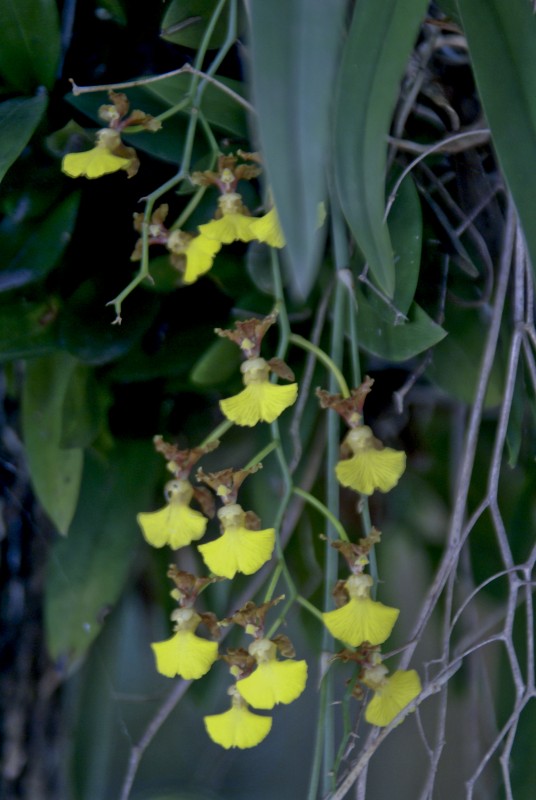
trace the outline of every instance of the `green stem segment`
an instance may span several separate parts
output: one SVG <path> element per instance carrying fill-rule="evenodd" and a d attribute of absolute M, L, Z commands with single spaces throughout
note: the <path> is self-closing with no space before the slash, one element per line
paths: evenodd
<path fill-rule="evenodd" d="M 142 232 L 142 257 L 139 271 L 125 289 L 106 305 L 113 305 L 116 315 L 114 323 L 120 324 L 122 304 L 134 289 L 146 279 L 150 280 L 149 265 L 149 226 L 155 202 L 163 195 L 187 177 L 189 172 L 194 142 L 200 115 L 199 109 L 204 91 L 208 83 L 208 78 L 217 70 L 236 40 L 236 0 L 219 0 L 208 25 L 196 56 L 195 66 L 188 94 L 188 101 L 191 105 L 190 114 L 180 169 L 175 176 L 145 198 L 146 202 Z M 220 16 L 229 1 L 229 19 L 226 39 L 207 71 L 207 79 L 203 78 L 200 71 L 207 52 L 213 31 Z M 212 135 L 212 144 L 216 141 Z M 207 135 L 207 125 L 204 130 Z"/>
<path fill-rule="evenodd" d="M 329 522 L 333 528 L 337 531 L 339 538 L 345 541 L 349 541 L 349 538 L 344 528 L 337 517 L 319 500 L 311 494 L 300 488 L 294 487 L 293 492 L 304 499 L 309 504 L 320 512 Z"/>
<path fill-rule="evenodd" d="M 346 381 L 341 371 L 330 357 L 324 351 L 301 336 L 296 334 L 291 334 L 289 338 L 290 343 L 314 354 L 318 360 L 322 362 L 330 371 L 337 383 L 343 397 L 346 398 L 350 396 L 350 392 Z"/>

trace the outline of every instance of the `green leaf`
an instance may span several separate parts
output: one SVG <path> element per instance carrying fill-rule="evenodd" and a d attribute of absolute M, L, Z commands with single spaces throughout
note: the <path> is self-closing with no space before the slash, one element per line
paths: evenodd
<path fill-rule="evenodd" d="M 31 282 L 44 278 L 56 265 L 70 240 L 71 234 L 75 224 L 80 200 L 80 193 L 73 193 L 65 201 L 53 209 L 49 215 L 39 224 L 32 222 L 30 227 L 31 233 L 25 235 L 23 244 L 17 248 L 12 258 L 6 260 L 0 269 L 0 292 L 21 287 Z M 11 230 L 0 231 L 0 243 L 3 238 L 9 239 Z M 9 241 L 6 241 L 4 252 L 9 249 Z"/>
<path fill-rule="evenodd" d="M 534 212 L 534 199 L 536 195 L 536 179 L 530 166 L 533 162 L 536 149 L 536 20 L 531 3 L 524 0 L 457 0 L 468 45 L 477 85 L 484 110 L 491 131 L 493 144 L 508 186 L 512 194 L 523 228 L 533 266 L 536 270 L 536 218 Z"/>
<path fill-rule="evenodd" d="M 184 115 L 176 115 L 164 121 L 161 129 L 155 132 L 144 132 L 122 136 L 125 142 L 139 150 L 172 163 L 179 163 L 185 140 L 187 120 Z M 169 105 L 155 95 L 145 91 L 143 87 L 134 87 L 125 91 L 130 103 L 130 109 L 142 109 L 145 113 L 157 116 L 169 109 Z M 108 94 L 104 93 L 84 94 L 77 96 L 70 94 L 65 98 L 71 105 L 91 118 L 102 128 L 103 124 L 97 113 L 100 106 L 109 102 Z M 194 146 L 194 157 L 199 157 L 198 149 Z"/>
<path fill-rule="evenodd" d="M 218 4 L 218 0 L 172 0 L 163 18 L 161 28 L 161 37 L 165 40 L 184 47 L 197 49 L 201 43 L 212 16 Z M 224 11 L 219 16 L 209 42 L 209 48 L 213 49 L 221 47 L 226 39 L 228 27 L 228 13 Z M 238 14 L 238 30 L 242 29 L 244 12 L 240 3 Z"/>
<path fill-rule="evenodd" d="M 0 182 L 9 168 L 18 157 L 32 136 L 40 121 L 47 106 L 48 98 L 44 92 L 31 98 L 18 98 L 3 102 L 0 106 Z"/>
<path fill-rule="evenodd" d="M 56 348 L 56 329 L 54 324 L 58 311 L 58 305 L 55 298 L 39 297 L 34 299 L 20 293 L 10 292 L 0 296 L 0 363 L 19 358 L 31 357 L 44 354 Z"/>
<path fill-rule="evenodd" d="M 384 0 L 380 3 L 375 0 L 360 0 L 355 6 L 354 15 L 344 50 L 338 84 L 335 109 L 334 160 L 336 183 L 341 205 L 349 226 L 379 286 L 388 297 L 392 298 L 395 290 L 395 267 L 388 228 L 383 220 L 384 209 L 387 138 L 402 76 L 427 6 L 426 0 Z"/>
<path fill-rule="evenodd" d="M 215 85 L 208 83 L 204 89 L 200 107 L 209 123 L 240 138 L 247 138 L 248 131 L 246 114 L 244 108 L 235 100 Z M 180 74 L 142 87 L 149 97 L 153 96 L 157 98 L 170 108 L 178 104 L 182 98 L 186 97 L 192 81 L 192 75 Z M 244 84 L 239 81 L 215 75 L 215 79 L 241 97 L 245 95 Z M 164 126 L 168 124 L 165 120 Z"/>
<path fill-rule="evenodd" d="M 451 306 L 447 306 L 447 314 L 444 324 L 449 336 L 434 349 L 432 365 L 427 369 L 427 375 L 448 394 L 466 403 L 470 404 L 474 402 L 477 383 L 480 373 L 481 359 L 489 325 L 489 321 L 484 310 L 479 313 L 473 310 Z M 503 394 L 504 371 L 502 360 L 499 355 L 495 358 L 485 399 L 486 407 L 495 407 L 501 402 Z"/>
<path fill-rule="evenodd" d="M 431 319 L 419 305 L 413 303 L 408 312 L 408 320 L 404 323 L 395 312 L 386 307 L 384 312 L 380 313 L 373 303 L 369 301 L 358 286 L 356 293 L 358 310 L 357 319 L 360 346 L 369 352 L 389 361 L 405 361 L 434 346 L 446 336 L 446 331 Z"/>
<path fill-rule="evenodd" d="M 439 0 L 435 3 L 441 11 L 446 15 L 448 21 L 458 24 L 461 24 L 458 7 L 457 6 L 457 0 Z"/>
<path fill-rule="evenodd" d="M 312 11 L 310 0 L 254 0 L 250 5 L 251 80 L 258 116 L 257 122 L 269 182 L 287 243 L 286 251 L 291 288 L 300 298 L 306 298 L 315 282 L 321 257 L 325 228 L 318 225 L 320 203 L 326 199 L 325 175 L 329 154 L 329 140 L 333 84 L 344 34 L 343 26 L 347 3 L 343 0 L 316 3 Z"/>
<path fill-rule="evenodd" d="M 134 348 L 111 369 L 110 374 L 112 379 L 121 382 L 133 382 L 146 381 L 163 377 L 179 377 L 187 380 L 192 369 L 199 357 L 214 339 L 214 335 L 207 325 L 196 326 L 192 324 L 190 328 L 178 330 L 171 329 L 167 331 L 163 340 L 154 350 L 138 346 Z"/>
<path fill-rule="evenodd" d="M 106 410 L 109 403 L 108 395 L 98 383 L 93 369 L 82 363 L 78 363 L 73 370 L 66 390 L 63 407 L 63 421 L 61 435 L 61 446 L 65 448 L 79 447 L 84 448 L 90 445 L 98 434 L 104 422 Z"/>
<path fill-rule="evenodd" d="M 110 288 L 101 284 L 97 287 L 94 281 L 89 280 L 82 283 L 69 299 L 58 320 L 58 335 L 63 347 L 82 361 L 94 365 L 107 363 L 124 355 L 136 344 L 150 326 L 156 315 L 159 303 L 155 295 L 149 292 L 137 291 L 127 298 L 123 311 L 123 320 L 121 325 L 113 325 L 114 316 L 113 309 L 106 306 L 112 292 Z"/>
<path fill-rule="evenodd" d="M 68 384 L 77 361 L 64 353 L 55 353 L 30 361 L 27 365 L 22 404 L 22 428 L 30 474 L 35 491 L 44 509 L 62 534 L 67 533 L 77 505 L 82 472 L 83 452 L 78 448 L 62 448 L 61 440 L 64 418 L 64 402 Z"/>
<path fill-rule="evenodd" d="M 411 175 L 404 179 L 399 189 L 388 218 L 388 224 L 394 253 L 395 273 L 395 292 L 393 300 L 393 304 L 397 310 L 404 314 L 408 311 L 414 297 L 419 275 L 422 243 L 422 214 L 419 196 Z"/>
<path fill-rule="evenodd" d="M 158 472 L 158 458 L 149 442 L 119 442 L 108 457 L 87 452 L 79 505 L 67 539 L 57 541 L 52 550 L 45 587 L 45 615 L 48 645 L 53 658 L 67 657 L 71 662 L 80 657 L 100 631 L 106 611 L 115 603 L 124 585 L 138 543 L 143 541 L 136 522 L 136 514 L 149 506 Z"/>
<path fill-rule="evenodd" d="M 49 90 L 53 86 L 60 55 L 60 33 L 59 18 L 56 0 L 3 0 L 0 30 L 0 73 L 6 82 L 16 89 L 29 94 L 42 84 Z"/>
<path fill-rule="evenodd" d="M 190 375 L 190 379 L 193 384 L 204 388 L 216 386 L 230 379 L 233 375 L 239 374 L 240 364 L 240 352 L 235 344 L 226 339 L 218 339 L 208 349 L 196 363 Z"/>

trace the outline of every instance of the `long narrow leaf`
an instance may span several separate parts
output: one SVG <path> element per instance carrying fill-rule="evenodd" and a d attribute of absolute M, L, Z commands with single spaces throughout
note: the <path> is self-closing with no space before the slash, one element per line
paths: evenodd
<path fill-rule="evenodd" d="M 0 105 L 0 181 L 2 180 L 6 172 L 18 157 L 30 139 L 38 125 L 47 106 L 48 100 L 46 94 L 42 93 L 30 98 L 18 98 L 6 101 Z"/>
<path fill-rule="evenodd" d="M 319 205 L 325 198 L 325 173 L 329 148 L 328 141 L 334 77 L 339 57 L 346 0 L 326 0 L 313 6 L 309 0 L 253 0 L 250 4 L 252 81 L 255 104 L 258 111 L 258 127 L 270 185 L 286 239 L 291 284 L 296 294 L 305 299 L 315 281 L 321 253 L 322 233 L 318 226 Z"/>
<path fill-rule="evenodd" d="M 60 55 L 60 29 L 58 9 L 56 0 L 3 0 L 0 6 L 0 74 L 8 84 L 28 94 L 32 92 L 39 86 L 43 85 L 48 89 L 52 88 Z"/>
<path fill-rule="evenodd" d="M 533 168 L 536 151 L 536 20 L 529 0 L 458 0 L 464 30 L 467 38 L 477 86 L 491 132 L 494 146 L 507 183 L 515 202 L 524 231 L 532 263 L 536 270 L 536 218 L 534 213 L 536 190 L 536 179 Z"/>
<path fill-rule="evenodd" d="M 158 463 L 152 447 L 144 442 L 119 442 L 108 458 L 88 452 L 85 459 L 84 476 L 79 505 L 68 538 L 58 540 L 55 544 L 47 575 L 45 598 L 47 638 L 49 648 L 53 658 L 66 657 L 71 662 L 80 658 L 100 631 L 103 621 L 102 611 L 115 603 L 123 587 L 137 547 L 143 541 L 135 519 L 136 513 L 147 508 L 153 491 Z"/>
<path fill-rule="evenodd" d="M 348 38 L 345 46 L 339 79 L 335 114 L 334 163 L 336 182 L 342 208 L 348 223 L 377 283 L 388 296 L 392 298 L 395 287 L 395 267 L 388 229 L 383 221 L 385 202 L 385 179 L 388 132 L 402 76 L 427 5 L 426 0 L 360 0 L 356 5 Z"/>
<path fill-rule="evenodd" d="M 64 448 L 61 443 L 64 401 L 70 377 L 76 365 L 76 360 L 67 354 L 55 353 L 31 361 L 27 366 L 23 396 L 22 415 L 24 439 L 31 478 L 36 493 L 44 509 L 62 534 L 67 534 L 78 501 L 83 467 L 83 451 L 79 448 Z"/>

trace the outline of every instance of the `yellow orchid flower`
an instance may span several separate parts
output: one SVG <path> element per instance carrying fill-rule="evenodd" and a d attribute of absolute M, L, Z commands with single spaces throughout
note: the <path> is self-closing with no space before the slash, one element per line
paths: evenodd
<path fill-rule="evenodd" d="M 245 389 L 238 394 L 220 401 L 220 407 L 224 415 L 234 423 L 241 426 L 252 427 L 261 421 L 272 422 L 285 410 L 295 402 L 297 397 L 298 387 L 296 383 L 285 385 L 274 384 L 269 381 L 270 367 L 264 358 L 249 358 L 241 364 Z"/>
<path fill-rule="evenodd" d="M 399 609 L 387 606 L 370 598 L 370 588 L 373 582 L 370 575 L 360 574 L 350 576 L 345 585 L 350 597 L 349 602 L 340 608 L 322 614 L 325 625 L 334 637 L 355 647 L 367 641 L 372 645 L 382 644 L 390 635 L 399 614 Z"/>
<path fill-rule="evenodd" d="M 374 690 L 374 696 L 366 707 L 365 718 L 370 724 L 382 727 L 389 725 L 391 721 L 419 695 L 422 688 L 418 673 L 414 670 L 397 670 L 391 676 L 387 676 L 388 669 L 381 663 L 366 670 L 362 678 L 362 682 Z"/>
<path fill-rule="evenodd" d="M 153 547 L 160 548 L 167 544 L 174 550 L 188 545 L 193 541 L 199 540 L 204 535 L 208 520 L 199 512 L 188 507 L 193 495 L 193 487 L 187 480 L 175 479 L 167 483 L 165 492 L 168 503 L 165 507 L 155 512 L 139 513 L 137 519 L 145 538 Z"/>
<path fill-rule="evenodd" d="M 272 247 L 281 248 L 285 246 L 285 241 L 283 233 L 281 229 L 279 221 L 275 207 L 262 217 L 253 219 L 250 226 L 250 232 L 253 233 L 253 238 L 261 242 L 264 242 Z"/>
<path fill-rule="evenodd" d="M 287 704 L 295 700 L 301 695 L 305 688 L 307 677 L 307 665 L 304 660 L 298 661 L 291 659 L 279 662 L 276 657 L 277 649 L 275 643 L 268 639 L 260 639 L 254 641 L 249 648 L 249 653 L 257 660 L 257 666 L 253 673 L 247 677 L 238 681 L 236 687 L 241 696 L 254 708 L 263 709 L 270 709 L 279 703 Z"/>
<path fill-rule="evenodd" d="M 362 494 L 370 495 L 377 489 L 383 492 L 387 492 L 395 486 L 403 473 L 406 465 L 406 453 L 384 446 L 373 434 L 369 426 L 362 425 L 350 430 L 343 443 L 354 453 L 350 458 L 339 461 L 336 466 L 336 475 L 338 480 L 342 485 L 350 488 Z"/>
<path fill-rule="evenodd" d="M 62 171 L 67 175 L 74 178 L 84 176 L 90 179 L 97 178 L 116 171 L 128 169 L 132 159 L 122 157 L 114 154 L 114 150 L 121 146 L 120 134 L 116 131 L 106 128 L 97 132 L 97 145 L 92 150 L 76 153 L 70 153 L 64 156 L 62 163 Z"/>
<path fill-rule="evenodd" d="M 221 242 L 203 235 L 195 236 L 176 229 L 169 234 L 166 245 L 172 254 L 184 256 L 186 264 L 183 276 L 184 283 L 192 284 L 202 275 L 206 273 L 211 269 L 215 256 L 221 248 Z"/>
<path fill-rule="evenodd" d="M 245 749 L 255 747 L 265 739 L 272 727 L 272 718 L 255 714 L 248 709 L 247 705 L 237 692 L 233 690 L 231 709 L 221 714 L 205 716 L 204 723 L 208 734 L 213 741 L 226 749 L 235 748 Z"/>
<path fill-rule="evenodd" d="M 262 217 L 258 218 L 251 217 L 243 204 L 241 195 L 235 192 L 226 192 L 220 196 L 218 203 L 220 218 L 212 220 L 205 224 L 199 226 L 200 233 L 208 238 L 216 240 L 223 244 L 227 244 L 237 241 L 249 242 L 253 240 L 264 242 L 273 247 L 283 247 L 285 243 L 275 209 L 273 209 Z"/>
<path fill-rule="evenodd" d="M 157 669 L 159 673 L 171 678 L 178 675 L 185 679 L 198 679 L 207 673 L 218 656 L 218 646 L 216 642 L 212 642 L 197 636 L 194 632 L 201 620 L 200 616 L 191 608 L 182 608 L 174 611 L 171 618 L 175 623 L 175 634 L 168 640 L 151 644 L 156 660 Z"/>
<path fill-rule="evenodd" d="M 257 531 L 245 528 L 246 515 L 239 504 L 231 504 L 222 507 L 218 514 L 224 532 L 218 539 L 198 547 L 200 553 L 209 570 L 216 575 L 230 579 L 234 578 L 237 572 L 250 575 L 258 571 L 271 557 L 275 544 L 275 532 L 273 528 Z"/>

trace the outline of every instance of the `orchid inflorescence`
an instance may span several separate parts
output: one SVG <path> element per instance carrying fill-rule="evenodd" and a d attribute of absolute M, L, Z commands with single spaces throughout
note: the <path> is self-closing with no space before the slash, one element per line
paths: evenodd
<path fill-rule="evenodd" d="M 260 159 L 257 153 L 248 153 L 238 150 L 236 154 L 219 155 L 216 170 L 195 171 L 189 176 L 191 184 L 202 187 L 214 186 L 220 193 L 214 218 L 198 226 L 198 231 L 185 231 L 175 225 L 165 226 L 170 206 L 164 202 L 152 212 L 148 228 L 147 241 L 149 246 L 161 246 L 167 248 L 172 266 L 180 273 L 184 284 L 192 284 L 211 269 L 215 258 L 223 245 L 239 241 L 246 243 L 256 241 L 278 248 L 284 247 L 285 241 L 274 206 L 261 217 L 253 216 L 237 189 L 239 181 L 250 181 L 258 177 L 261 172 Z M 89 150 L 65 154 L 61 170 L 70 177 L 98 178 L 114 172 L 125 171 L 130 178 L 138 172 L 140 163 L 134 148 L 124 145 L 120 133 L 139 126 L 143 130 L 155 132 L 162 128 L 159 120 L 137 109 L 129 114 L 129 103 L 125 94 L 109 91 L 111 103 L 99 107 L 98 116 L 109 125 L 97 131 L 95 146 Z M 137 241 L 131 256 L 131 261 L 139 261 L 142 257 L 143 247 L 141 238 Z M 145 223 L 143 214 L 134 212 L 134 229 L 141 234 Z"/>
<path fill-rule="evenodd" d="M 219 446 L 217 441 L 189 450 L 181 450 L 155 436 L 155 448 L 164 455 L 173 477 L 165 486 L 166 505 L 162 509 L 137 515 L 145 539 L 156 548 L 167 545 L 175 551 L 193 544 L 210 575 L 200 578 L 171 567 L 168 574 L 176 583 L 173 595 L 179 606 L 171 616 L 175 628 L 170 639 L 152 644 L 158 671 L 167 677 L 202 678 L 219 658 L 229 665 L 234 682 L 228 690 L 230 709 L 204 717 L 205 727 L 211 739 L 225 748 L 249 748 L 261 743 L 272 727 L 272 717 L 257 713 L 297 700 L 306 688 L 307 662 L 294 659 L 294 649 L 286 636 L 268 637 L 264 630 L 265 615 L 282 597 L 258 606 L 252 601 L 226 619 L 218 621 L 213 614 L 194 609 L 198 594 L 215 581 L 234 580 L 237 574 L 251 576 L 271 562 L 279 533 L 273 527 L 263 528 L 255 512 L 245 510 L 237 500 L 242 482 L 262 467 L 261 462 L 244 469 L 227 468 L 209 473 L 198 467 L 195 487 L 190 480 L 190 473 L 197 461 Z M 356 663 L 359 668 L 353 694 L 361 699 L 366 689 L 373 692 L 364 715 L 369 723 L 384 727 L 412 703 L 422 689 L 415 670 L 389 672 L 382 660 L 381 647 L 391 634 L 400 611 L 371 597 L 375 582 L 367 570 L 370 551 L 381 542 L 381 534 L 373 527 L 368 536 L 356 542 L 337 540 L 331 542 L 348 564 L 349 576 L 338 581 L 333 592 L 336 608 L 319 614 L 328 631 L 344 645 L 334 659 Z M 296 382 L 284 387 L 269 381 L 270 372 L 291 381 L 294 375 L 281 359 L 264 360 L 260 355 L 263 338 L 276 319 L 276 314 L 235 323 L 234 329 L 215 331 L 238 346 L 244 358 L 241 370 L 246 388 L 237 395 L 220 401 L 221 413 L 237 426 L 251 426 L 276 420 L 296 400 L 298 389 Z M 374 382 L 368 378 L 347 397 L 317 389 L 321 407 L 335 410 L 350 428 L 341 445 L 341 458 L 334 469 L 339 483 L 362 496 L 394 488 L 405 469 L 405 453 L 384 446 L 363 423 L 363 404 Z M 253 639 L 248 646 L 219 651 L 217 640 L 223 627 L 238 625 Z M 221 534 L 204 542 L 210 520 L 216 517 Z M 198 635 L 197 628 L 202 625 L 209 628 L 210 640 Z M 190 507 L 193 500 L 200 506 L 200 511 Z"/>
<path fill-rule="evenodd" d="M 259 460 L 244 468 L 229 467 L 208 473 L 199 467 L 192 479 L 193 466 L 219 446 L 216 434 L 198 447 L 182 449 L 158 436 L 154 440 L 155 449 L 163 455 L 171 475 L 164 488 L 165 505 L 158 510 L 139 513 L 137 519 L 146 542 L 156 548 L 195 549 L 187 564 L 201 563 L 207 574 L 201 577 L 172 564 L 167 573 L 174 585 L 171 595 L 178 605 L 170 616 L 173 628 L 170 638 L 152 643 L 157 671 L 170 679 L 201 680 L 219 659 L 228 665 L 232 682 L 227 691 L 231 706 L 220 713 L 206 715 L 203 722 L 210 739 L 225 748 L 251 748 L 261 743 L 271 730 L 273 707 L 295 702 L 305 690 L 308 668 L 305 660 L 296 659 L 293 646 L 287 636 L 274 632 L 284 620 L 283 613 L 266 633 L 265 617 L 283 598 L 272 598 L 273 585 L 260 605 L 251 600 L 224 620 L 205 610 L 211 584 L 270 570 L 276 553 L 279 570 L 285 558 L 277 527 L 263 527 L 258 515 L 239 504 L 238 495 L 243 481 L 263 467 Z M 306 603 L 343 648 L 332 659 L 356 665 L 352 693 L 359 701 L 368 697 L 364 717 L 370 724 L 384 727 L 409 708 L 422 689 L 416 670 L 389 671 L 382 660 L 381 647 L 391 635 L 401 611 L 376 600 L 377 581 L 368 569 L 371 552 L 381 541 L 381 533 L 372 527 L 364 538 L 354 542 L 342 539 L 329 541 L 346 560 L 348 573 L 336 582 L 333 592 L 335 608 L 323 612 Z M 261 173 L 260 155 L 239 150 L 234 154 L 219 154 L 214 168 L 190 173 L 189 180 L 201 192 L 211 187 L 219 192 L 215 216 L 191 230 L 181 228 L 189 214 L 169 224 L 169 206 L 166 202 L 134 216 L 134 228 L 139 235 L 130 260 L 146 262 L 148 248 L 163 248 L 186 287 L 208 273 L 222 247 L 237 242 L 260 242 L 278 250 L 286 245 L 275 207 L 256 217 L 247 206 L 239 189 L 240 182 L 255 180 Z M 216 329 L 215 333 L 238 347 L 242 358 L 240 368 L 243 390 L 218 402 L 228 426 L 250 428 L 266 423 L 273 425 L 297 400 L 299 388 L 292 370 L 281 357 L 260 355 L 266 333 L 278 319 L 277 310 L 267 316 L 238 320 L 231 329 Z M 384 445 L 364 422 L 363 407 L 374 381 L 368 377 L 350 392 L 334 364 L 333 371 L 344 391 L 339 395 L 317 388 L 320 408 L 335 411 L 348 427 L 334 471 L 340 486 L 357 494 L 361 504 L 376 491 L 386 493 L 396 486 L 406 467 L 406 453 Z M 66 154 L 61 168 L 68 176 L 94 178 L 120 170 L 134 177 L 140 165 L 135 151 L 122 143 L 121 134 L 135 128 L 157 132 L 160 122 L 141 111 L 130 112 L 127 96 L 111 91 L 109 104 L 99 108 L 99 116 L 108 125 L 97 132 L 95 147 L 86 152 Z M 221 649 L 222 629 L 239 625 L 250 640 L 243 646 Z M 219 532 L 215 535 L 212 520 L 217 521 Z"/>

